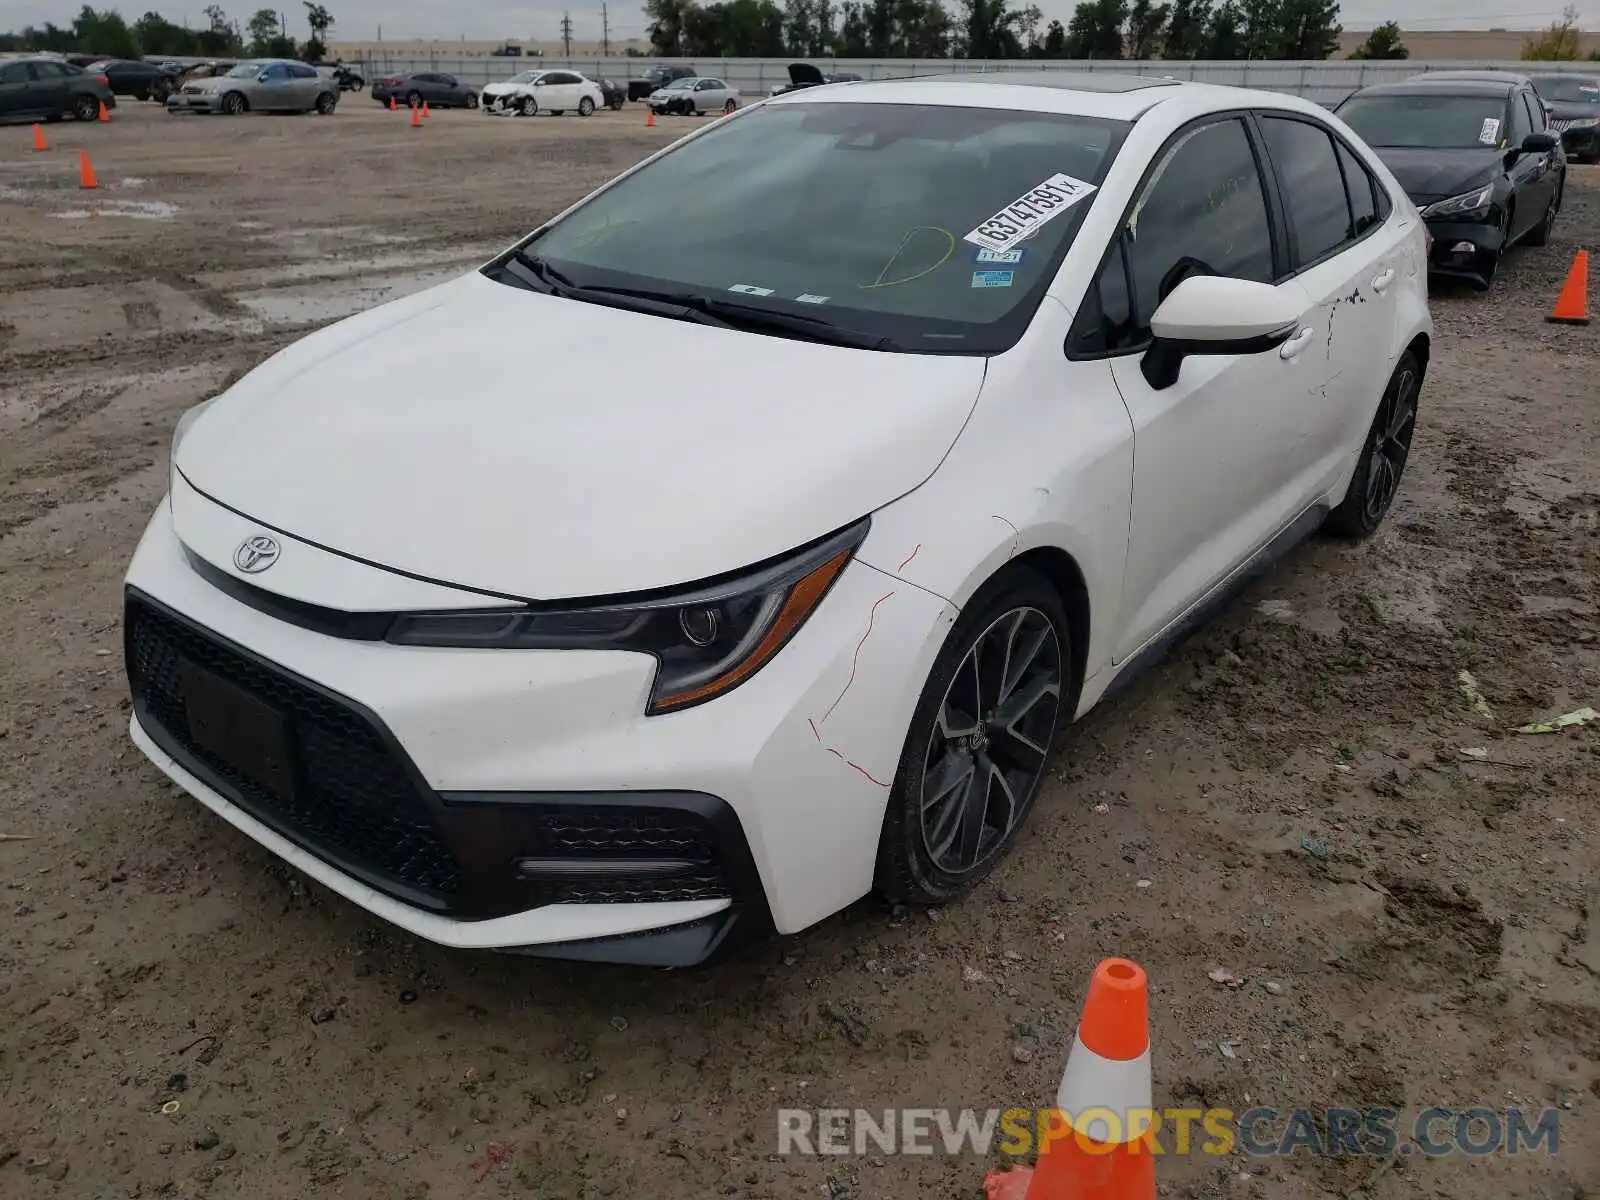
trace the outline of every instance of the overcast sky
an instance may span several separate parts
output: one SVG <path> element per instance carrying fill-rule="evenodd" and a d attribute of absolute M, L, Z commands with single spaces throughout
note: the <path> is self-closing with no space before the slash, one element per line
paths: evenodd
<path fill-rule="evenodd" d="M 383 40 L 416 38 L 519 39 L 553 39 L 559 36 L 561 0 L 480 0 L 470 5 L 445 5 L 433 0 L 324 0 L 336 19 L 332 37 L 354 41 Z M 1343 0 L 1341 20 L 1347 29 L 1362 29 L 1395 17 L 1405 29 L 1477 28 L 1538 28 L 1558 17 L 1562 6 L 1559 0 Z M 72 0 L 0 0 L 0 29 L 19 29 L 26 24 L 69 23 L 81 4 Z M 206 0 L 133 0 L 118 4 L 97 3 L 95 7 L 118 8 L 131 20 L 150 8 L 198 27 Z M 613 38 L 641 37 L 646 23 L 641 10 L 634 0 L 607 1 Z M 224 9 L 243 23 L 256 8 L 271 5 L 288 12 L 291 26 L 302 34 L 304 9 L 299 0 L 221 0 Z M 601 0 L 570 0 L 575 39 L 598 40 L 601 29 Z M 1038 0 L 1047 17 L 1069 18 L 1076 0 Z M 1586 29 L 1600 23 L 1600 0 L 1582 0 L 1578 7 Z M 948 7 L 958 7 L 956 0 L 946 0 Z"/>

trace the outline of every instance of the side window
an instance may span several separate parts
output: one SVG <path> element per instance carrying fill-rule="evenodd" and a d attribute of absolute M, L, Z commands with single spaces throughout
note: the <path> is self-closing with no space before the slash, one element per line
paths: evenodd
<path fill-rule="evenodd" d="M 1546 124 L 1542 103 L 1531 91 L 1522 91 L 1521 96 L 1529 118 L 1531 132 L 1545 132 Z"/>
<path fill-rule="evenodd" d="M 266 71 L 269 81 L 276 82 L 287 80 L 290 76 L 289 68 L 284 64 L 275 64 L 270 67 Z"/>
<path fill-rule="evenodd" d="M 1340 165 L 1343 171 L 1350 207 L 1352 236 L 1358 237 L 1380 221 L 1376 200 L 1377 185 L 1370 173 L 1351 150 L 1341 142 L 1335 141 Z"/>
<path fill-rule="evenodd" d="M 1092 356 L 1123 351 L 1137 345 L 1142 340 L 1133 326 L 1132 298 L 1128 284 L 1126 242 L 1120 234 L 1114 241 L 1097 278 L 1085 299 L 1069 336 L 1067 351 L 1074 356 Z"/>
<path fill-rule="evenodd" d="M 1351 212 L 1332 138 L 1324 128 L 1305 121 L 1265 116 L 1260 123 L 1281 184 L 1293 242 L 1297 251 L 1294 265 L 1298 267 L 1324 258 L 1352 236 Z"/>
<path fill-rule="evenodd" d="M 30 81 L 29 67 L 27 63 L 14 63 L 0 67 L 0 84 L 24 84 Z"/>
<path fill-rule="evenodd" d="M 1128 347 L 1147 339 L 1151 315 L 1173 288 L 1190 275 L 1220 275 L 1271 284 L 1276 277 L 1270 225 L 1262 178 L 1243 123 L 1231 118 L 1187 131 L 1166 151 L 1131 212 L 1125 230 L 1132 295 Z"/>
<path fill-rule="evenodd" d="M 448 75 L 441 75 L 437 77 L 437 81 L 448 87 L 454 87 L 458 85 L 455 77 Z"/>
<path fill-rule="evenodd" d="M 50 81 L 62 79 L 66 75 L 57 64 L 49 62 L 34 62 L 30 64 L 33 78 L 42 81 Z"/>
<path fill-rule="evenodd" d="M 1526 107 L 1519 100 L 1517 94 L 1513 93 L 1509 99 L 1509 125 L 1503 136 L 1506 146 L 1519 146 L 1525 137 L 1532 131 Z"/>
<path fill-rule="evenodd" d="M 290 69 L 293 75 L 300 78 L 314 78 L 318 76 L 318 72 L 313 68 L 307 65 L 299 64 L 293 64 Z"/>

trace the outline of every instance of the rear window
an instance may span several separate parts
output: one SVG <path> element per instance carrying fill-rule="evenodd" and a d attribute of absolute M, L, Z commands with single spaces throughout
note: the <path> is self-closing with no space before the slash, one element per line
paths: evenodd
<path fill-rule="evenodd" d="M 721 123 L 611 187 L 526 244 L 525 249 L 550 261 L 576 284 L 702 294 L 816 318 L 884 337 L 916 352 L 991 353 L 1014 342 L 1037 306 L 1125 136 L 1126 124 L 1087 117 L 962 107 L 779 102 Z"/>

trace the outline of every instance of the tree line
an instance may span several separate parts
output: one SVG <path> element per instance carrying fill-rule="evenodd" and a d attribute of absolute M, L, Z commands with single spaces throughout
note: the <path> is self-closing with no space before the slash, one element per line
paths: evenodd
<path fill-rule="evenodd" d="M 1341 32 L 1337 0 L 1083 0 L 1066 23 L 1045 20 L 1038 6 L 1013 7 L 1011 0 L 956 0 L 952 10 L 941 0 L 782 0 L 713 0 L 645 0 L 649 40 L 657 55 L 679 57 L 1026 58 L 1109 59 L 1325 59 L 1336 50 Z"/>
<path fill-rule="evenodd" d="M 258 9 L 243 25 L 214 2 L 204 9 L 205 28 L 191 29 L 150 10 L 131 24 L 116 10 L 97 10 L 85 4 L 70 26 L 60 27 L 50 23 L 12 33 L 0 33 L 0 50 L 91 54 L 130 59 L 152 56 L 192 57 L 225 59 L 249 56 L 297 58 L 316 63 L 324 57 L 327 34 L 334 17 L 323 4 L 302 0 L 308 39 L 298 43 L 285 13 L 274 9 Z"/>

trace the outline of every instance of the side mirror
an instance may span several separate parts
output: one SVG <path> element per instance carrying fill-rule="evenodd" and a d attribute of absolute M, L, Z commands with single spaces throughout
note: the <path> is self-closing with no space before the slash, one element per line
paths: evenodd
<path fill-rule="evenodd" d="M 1555 150 L 1558 144 L 1558 139 L 1550 133 L 1536 133 L 1527 134 L 1520 147 L 1521 152 L 1525 154 L 1543 154 Z"/>
<path fill-rule="evenodd" d="M 1192 355 L 1233 355 L 1261 353 L 1281 346 L 1298 330 L 1302 304 L 1293 292 L 1251 281 L 1215 276 L 1192 276 L 1180 282 L 1154 312 L 1151 321 L 1152 341 L 1141 362 L 1141 370 L 1150 386 L 1158 391 L 1175 385 L 1184 359 Z"/>
<path fill-rule="evenodd" d="M 263 71 L 256 76 L 256 81 L 264 83 L 269 81 L 270 77 L 267 72 Z"/>

